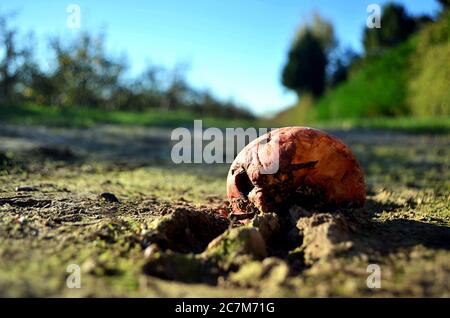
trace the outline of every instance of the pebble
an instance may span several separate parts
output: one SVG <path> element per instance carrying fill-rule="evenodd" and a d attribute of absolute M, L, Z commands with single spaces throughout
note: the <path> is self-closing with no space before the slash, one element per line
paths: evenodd
<path fill-rule="evenodd" d="M 100 197 L 104 200 L 108 202 L 120 203 L 119 202 L 119 201 L 117 197 L 113 194 L 111 193 L 105 192 L 101 194 Z"/>
<path fill-rule="evenodd" d="M 36 186 L 26 185 L 22 185 L 17 187 L 16 186 L 16 191 L 18 192 L 22 192 L 37 191 L 37 187 Z"/>
<path fill-rule="evenodd" d="M 22 216 L 18 218 L 18 223 L 22 225 L 26 224 L 27 222 L 27 218 L 24 216 Z"/>
<path fill-rule="evenodd" d="M 147 258 L 151 258 L 155 253 L 159 251 L 159 247 L 155 244 L 151 244 L 151 245 L 147 247 L 144 251 L 144 257 Z"/>

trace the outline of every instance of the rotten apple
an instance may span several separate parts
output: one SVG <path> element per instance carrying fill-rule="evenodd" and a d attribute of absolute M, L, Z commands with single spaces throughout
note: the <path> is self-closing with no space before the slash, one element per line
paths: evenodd
<path fill-rule="evenodd" d="M 240 152 L 230 167 L 227 179 L 227 192 L 233 215 L 237 217 L 245 218 L 256 213 L 274 212 L 279 214 L 287 211 L 291 206 L 295 205 L 314 210 L 329 209 L 334 209 L 342 207 L 359 207 L 364 204 L 366 192 L 363 172 L 351 150 L 338 139 L 324 132 L 315 129 L 304 127 L 285 127 L 270 132 L 252 141 Z M 272 172 L 268 167 L 275 167 Z"/>

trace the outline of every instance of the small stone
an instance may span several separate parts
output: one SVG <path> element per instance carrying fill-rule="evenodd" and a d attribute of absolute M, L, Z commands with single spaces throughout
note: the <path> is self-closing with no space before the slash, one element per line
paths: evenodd
<path fill-rule="evenodd" d="M 19 224 L 23 225 L 27 223 L 27 218 L 24 216 L 22 216 L 18 218 L 18 220 Z"/>
<path fill-rule="evenodd" d="M 119 203 L 119 201 L 117 197 L 113 194 L 111 193 L 105 192 L 101 194 L 100 197 L 104 200 L 108 202 Z"/>
<path fill-rule="evenodd" d="M 91 274 L 95 273 L 95 271 L 98 265 L 96 261 L 94 259 L 90 258 L 86 259 L 81 266 L 81 268 L 82 272 L 86 273 Z"/>
<path fill-rule="evenodd" d="M 16 186 L 16 191 L 19 192 L 26 192 L 37 191 L 37 187 L 36 186 L 28 185 L 22 185 L 17 187 Z"/>
<path fill-rule="evenodd" d="M 155 253 L 159 251 L 159 248 L 157 244 L 151 244 L 151 245 L 147 247 L 144 251 L 144 254 L 145 258 L 151 258 Z"/>

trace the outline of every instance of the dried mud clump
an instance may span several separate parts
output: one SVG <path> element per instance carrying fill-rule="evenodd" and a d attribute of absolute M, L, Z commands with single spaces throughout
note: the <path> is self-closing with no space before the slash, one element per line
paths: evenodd
<path fill-rule="evenodd" d="M 233 215 L 242 215 L 250 217 L 259 212 L 265 213 L 269 212 L 282 213 L 288 210 L 290 206 L 295 205 L 315 209 L 324 209 L 344 207 L 359 207 L 364 204 L 366 195 L 363 172 L 351 150 L 337 139 L 325 133 L 315 129 L 302 127 L 284 127 L 276 130 L 260 137 L 252 142 L 242 150 L 233 163 L 230 168 L 227 180 L 227 192 L 231 205 Z"/>
<path fill-rule="evenodd" d="M 155 221 L 152 225 L 150 230 L 145 236 L 142 243 L 145 248 L 152 244 L 156 244 L 162 249 L 167 249 L 182 253 L 199 253 L 203 251 L 212 240 L 224 232 L 229 227 L 229 221 L 217 213 L 199 209 L 184 207 L 177 207 L 173 212 L 164 216 L 160 219 Z"/>
<path fill-rule="evenodd" d="M 295 226 L 302 238 L 302 243 L 299 249 L 303 252 L 305 264 L 310 265 L 321 259 L 328 259 L 350 251 L 356 251 L 366 250 L 371 247 L 365 236 L 365 232 L 369 233 L 371 230 L 370 226 L 360 221 L 349 213 L 344 213 L 339 211 L 334 213 L 324 212 L 315 213 L 309 212 L 299 207 L 293 206 L 290 211 L 290 215 L 296 220 Z"/>
<path fill-rule="evenodd" d="M 164 279 L 181 281 L 190 283 L 197 282 L 216 284 L 219 276 L 238 269 L 240 265 L 252 260 L 263 260 L 267 255 L 265 240 L 257 228 L 251 227 L 229 227 L 229 221 L 218 213 L 202 210 L 192 210 L 185 208 L 177 208 L 171 213 L 156 221 L 153 226 L 143 239 L 142 244 L 145 249 L 144 254 L 146 262 L 143 268 L 144 273 Z"/>
<path fill-rule="evenodd" d="M 310 212 L 300 207 L 292 207 L 286 216 L 281 217 L 274 213 L 259 213 L 248 224 L 232 223 L 218 213 L 202 210 L 192 210 L 185 208 L 178 208 L 155 223 L 142 242 L 145 249 L 144 255 L 146 260 L 143 270 L 146 274 L 169 280 L 217 285 L 221 277 L 229 283 L 244 286 L 251 286 L 257 276 L 259 281 L 271 286 L 275 284 L 284 284 L 290 276 L 295 276 L 319 260 L 334 257 L 351 251 L 360 252 L 370 247 L 364 235 L 367 227 L 350 213 L 338 211 L 333 213 L 321 212 Z"/>

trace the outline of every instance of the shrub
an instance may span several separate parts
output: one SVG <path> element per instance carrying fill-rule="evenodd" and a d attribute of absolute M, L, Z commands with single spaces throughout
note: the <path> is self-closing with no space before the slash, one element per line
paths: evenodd
<path fill-rule="evenodd" d="M 416 52 L 412 57 L 412 75 L 408 87 L 409 103 L 413 114 L 419 116 L 450 116 L 450 15 L 450 11 L 442 16 L 440 20 L 422 31 L 418 36 Z"/>

